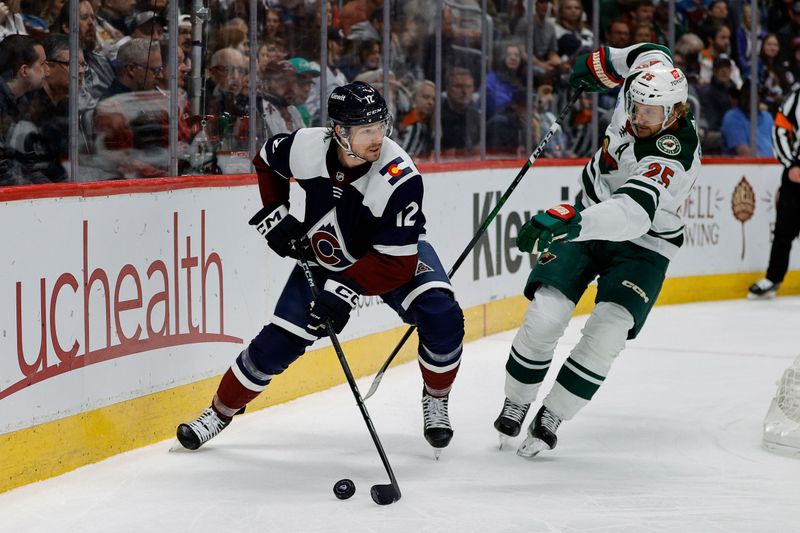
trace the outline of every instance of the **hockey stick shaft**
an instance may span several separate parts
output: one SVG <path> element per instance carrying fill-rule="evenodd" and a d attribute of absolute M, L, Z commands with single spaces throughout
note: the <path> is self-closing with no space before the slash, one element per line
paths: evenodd
<path fill-rule="evenodd" d="M 452 277 L 470 253 L 476 244 L 481 238 L 529 169 L 539 157 L 550 140 L 557 131 L 571 108 L 581 95 L 583 91 L 578 89 L 561 111 L 557 119 L 551 126 L 548 131 L 499 200 L 495 207 L 484 220 L 474 235 L 455 262 L 448 273 L 448 277 Z M 370 398 L 376 391 L 384 374 L 393 360 L 397 355 L 416 328 L 416 326 L 410 326 L 379 370 L 363 400 Z"/>
<path fill-rule="evenodd" d="M 400 499 L 401 495 L 400 489 L 392 469 L 358 388 L 337 336 L 328 319 L 325 324 L 328 334 L 354 397 L 386 471 L 390 479 L 391 486 L 396 493 L 394 499 L 383 503 L 391 503 Z M 295 243 L 295 249 L 298 253 L 300 263 L 313 297 L 317 297 L 319 291 L 303 249 L 299 244 Z"/>

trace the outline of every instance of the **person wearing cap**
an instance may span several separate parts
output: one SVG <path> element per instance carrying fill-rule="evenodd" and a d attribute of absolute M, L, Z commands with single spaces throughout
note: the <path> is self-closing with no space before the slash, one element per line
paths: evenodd
<path fill-rule="evenodd" d="M 129 24 L 129 29 L 131 38 L 143 38 L 156 41 L 160 41 L 164 38 L 165 32 L 164 28 L 167 24 L 167 20 L 153 11 L 144 11 L 135 15 L 131 20 Z"/>
<path fill-rule="evenodd" d="M 267 63 L 259 85 L 257 108 L 259 111 L 258 144 L 262 143 L 272 136 L 283 133 L 290 133 L 304 126 L 303 120 L 297 108 L 293 105 L 294 95 L 294 84 L 296 73 L 291 62 L 284 60 Z"/>
<path fill-rule="evenodd" d="M 320 70 L 318 64 L 314 62 L 310 62 L 303 58 L 299 57 L 294 57 L 289 60 L 295 70 L 293 97 L 293 103 L 300 114 L 302 118 L 304 126 L 309 127 L 312 121 L 312 117 L 307 108 L 305 103 L 309 100 L 312 87 L 313 89 L 315 78 L 320 77 Z"/>
<path fill-rule="evenodd" d="M 703 146 L 704 152 L 713 153 L 719 151 L 719 132 L 724 114 L 731 108 L 731 96 L 735 86 L 731 78 L 732 66 L 732 60 L 725 54 L 721 54 L 713 60 L 713 71 L 711 81 L 704 86 L 700 87 L 698 91 L 703 117 L 707 124 L 708 134 Z"/>
<path fill-rule="evenodd" d="M 179 16 L 178 31 L 178 46 L 183 50 L 185 55 L 189 56 L 191 54 L 192 44 L 192 28 L 191 15 L 185 14 Z"/>

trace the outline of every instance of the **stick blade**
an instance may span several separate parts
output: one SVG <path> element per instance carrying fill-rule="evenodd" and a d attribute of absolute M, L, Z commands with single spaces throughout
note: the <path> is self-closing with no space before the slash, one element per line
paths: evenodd
<path fill-rule="evenodd" d="M 376 391 L 383 377 L 383 373 L 379 373 L 374 379 L 367 393 L 362 397 L 365 401 L 373 395 Z"/>
<path fill-rule="evenodd" d="M 373 501 L 379 505 L 388 505 L 398 501 L 401 497 L 400 489 L 391 484 L 387 484 L 383 485 L 372 485 L 370 492 Z"/>

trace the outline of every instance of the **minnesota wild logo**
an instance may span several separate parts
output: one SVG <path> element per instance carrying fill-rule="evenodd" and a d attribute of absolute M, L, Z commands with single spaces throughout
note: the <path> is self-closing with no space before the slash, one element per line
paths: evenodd
<path fill-rule="evenodd" d="M 656 143 L 657 148 L 662 152 L 668 155 L 672 155 L 673 156 L 679 154 L 681 150 L 681 146 L 678 140 L 675 136 L 671 135 L 664 135 L 657 140 Z"/>

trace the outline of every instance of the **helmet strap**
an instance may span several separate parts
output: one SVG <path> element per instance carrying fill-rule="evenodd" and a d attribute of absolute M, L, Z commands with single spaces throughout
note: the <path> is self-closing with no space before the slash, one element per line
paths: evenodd
<path fill-rule="evenodd" d="M 345 134 L 338 134 L 335 129 L 336 124 L 334 126 L 334 137 L 338 145 L 345 151 L 347 155 L 363 162 L 367 162 L 367 160 L 357 154 L 353 151 L 351 146 L 349 140 Z M 345 128 L 344 126 L 339 126 L 344 133 Z"/>

